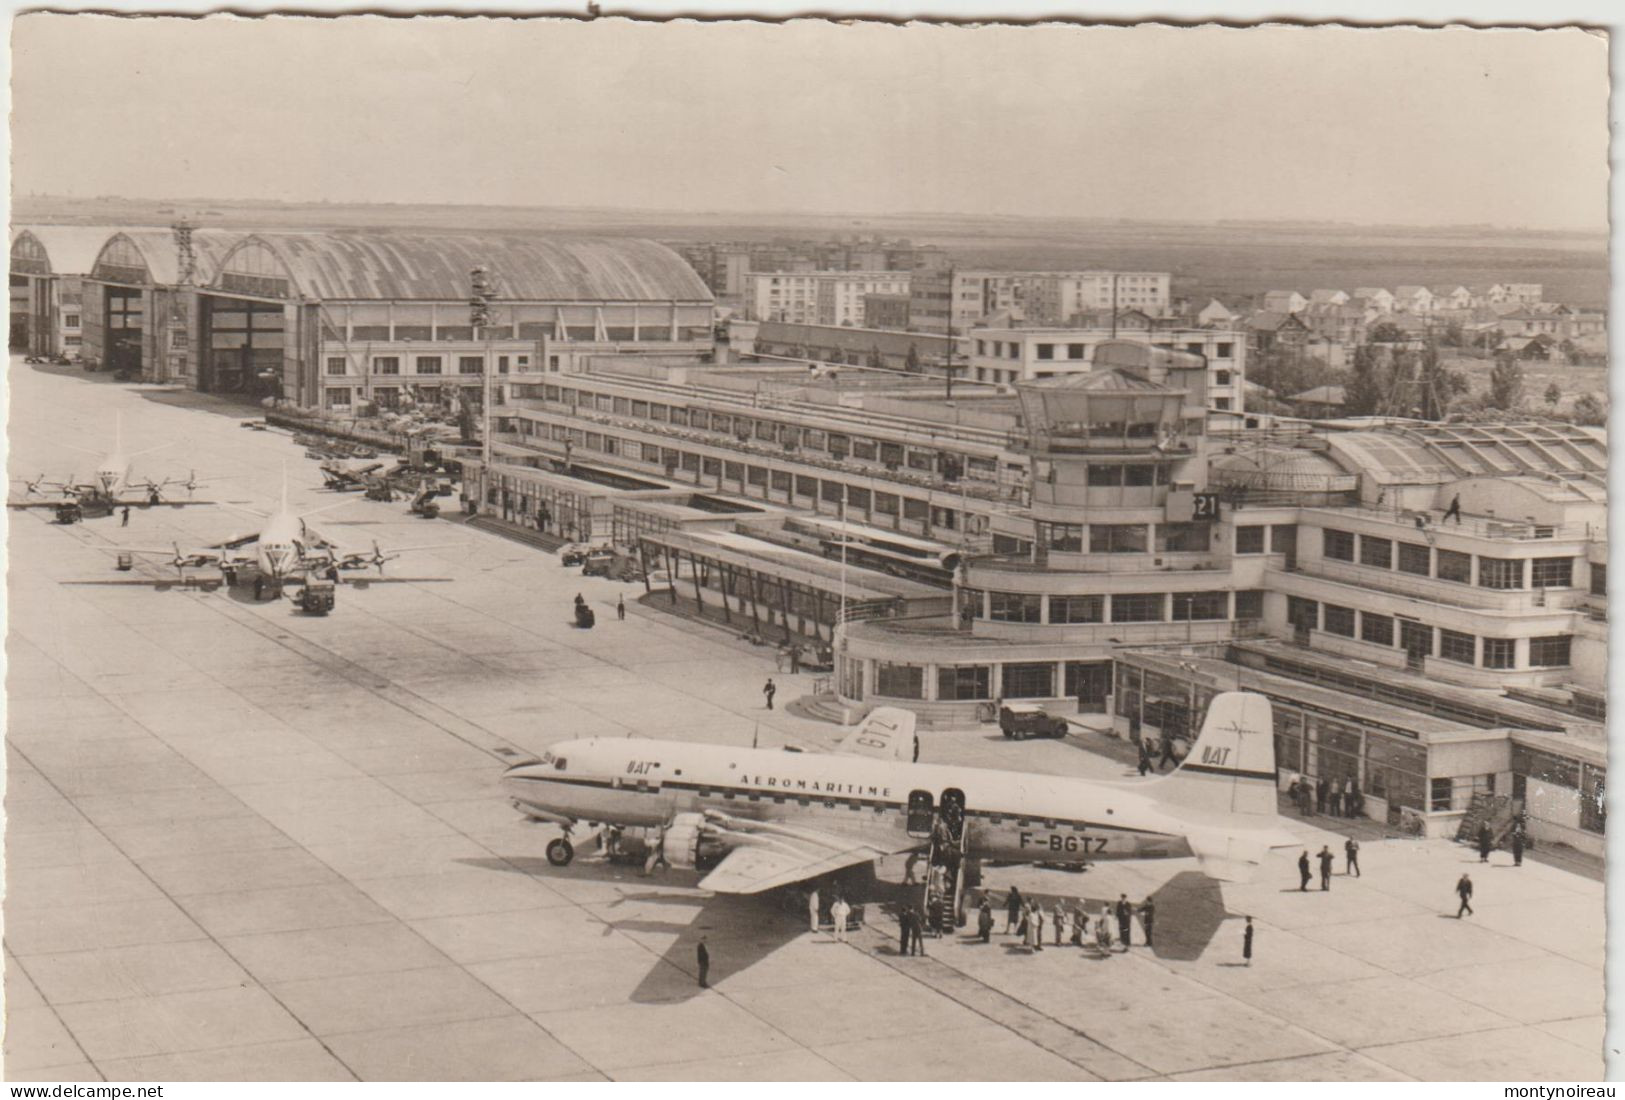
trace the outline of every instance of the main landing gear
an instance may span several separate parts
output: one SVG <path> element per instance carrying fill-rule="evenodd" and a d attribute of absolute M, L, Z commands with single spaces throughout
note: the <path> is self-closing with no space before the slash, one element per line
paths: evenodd
<path fill-rule="evenodd" d="M 546 855 L 548 860 L 553 866 L 560 867 L 566 866 L 572 862 L 574 855 L 573 846 L 568 839 L 561 837 L 553 840 L 546 846 Z"/>

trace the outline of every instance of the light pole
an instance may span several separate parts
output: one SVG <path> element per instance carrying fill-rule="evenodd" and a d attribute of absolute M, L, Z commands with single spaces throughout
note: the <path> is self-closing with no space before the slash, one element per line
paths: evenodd
<path fill-rule="evenodd" d="M 486 268 L 477 265 L 470 272 L 470 318 L 476 340 L 485 340 L 486 352 L 482 362 L 482 408 L 481 412 L 482 470 L 486 484 L 490 482 L 492 458 L 492 426 L 491 409 L 493 401 L 493 382 L 489 343 L 484 337 L 491 321 L 491 289 Z"/>

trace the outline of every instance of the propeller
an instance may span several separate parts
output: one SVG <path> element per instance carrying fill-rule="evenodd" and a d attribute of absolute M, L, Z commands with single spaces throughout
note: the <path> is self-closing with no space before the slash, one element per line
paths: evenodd
<path fill-rule="evenodd" d="M 43 473 L 31 481 L 25 480 L 26 491 L 27 495 L 45 495 L 40 491 L 40 486 L 46 479 L 46 475 Z"/>

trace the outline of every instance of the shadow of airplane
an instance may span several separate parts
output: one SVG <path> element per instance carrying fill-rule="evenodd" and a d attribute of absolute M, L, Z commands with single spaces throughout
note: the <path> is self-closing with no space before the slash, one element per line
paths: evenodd
<path fill-rule="evenodd" d="M 855 906 L 863 906 L 865 926 L 882 930 L 895 953 L 898 915 L 905 904 L 921 908 L 923 887 L 880 878 L 874 865 L 861 865 L 818 878 L 814 883 L 783 887 L 755 895 L 697 894 L 676 891 L 693 888 L 703 876 L 698 872 L 674 869 L 609 903 L 603 908 L 658 906 L 691 912 L 665 921 L 643 913 L 623 919 L 606 918 L 606 932 L 619 931 L 637 936 L 671 937 L 659 960 L 629 996 L 633 1003 L 679 1002 L 700 994 L 696 948 L 704 934 L 710 957 L 709 980 L 714 984 L 751 968 L 809 932 L 806 886 L 817 885 L 827 926 L 828 907 L 836 888 Z M 1227 916 L 1218 883 L 1195 871 L 1183 871 L 1152 893 L 1156 908 L 1153 954 L 1165 960 L 1195 960 L 1203 954 Z M 456 862 L 479 869 L 531 876 L 543 882 L 560 879 L 625 883 L 639 874 L 634 866 L 587 858 L 557 868 L 538 856 L 460 859 Z M 1067 904 L 1084 903 L 1092 913 L 1112 899 L 1062 895 L 1031 895 L 1048 907 L 1059 897 Z M 965 928 L 947 933 L 954 940 L 975 939 Z M 971 905 L 967 929 L 974 927 L 975 911 Z"/>

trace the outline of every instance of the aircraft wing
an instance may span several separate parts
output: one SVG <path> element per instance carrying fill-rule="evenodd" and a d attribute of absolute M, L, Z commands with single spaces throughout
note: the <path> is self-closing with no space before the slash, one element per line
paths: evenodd
<path fill-rule="evenodd" d="M 919 846 L 913 839 L 900 846 L 873 843 L 817 829 L 736 818 L 718 811 L 708 811 L 705 816 L 709 835 L 733 847 L 727 856 L 699 883 L 700 887 L 721 893 L 752 894 L 811 878 L 828 872 L 868 862 Z"/>
<path fill-rule="evenodd" d="M 226 539 L 208 545 L 209 550 L 236 550 L 258 541 L 261 532 L 253 531 L 236 533 Z"/>
<path fill-rule="evenodd" d="M 913 711 L 897 707 L 879 707 L 869 713 L 856 731 L 846 737 L 837 747 L 835 751 L 843 754 L 867 756 L 885 760 L 912 762 L 918 759 L 918 744 L 915 731 L 917 716 Z"/>
<path fill-rule="evenodd" d="M 801 881 L 832 871 L 872 861 L 884 854 L 871 846 L 840 841 L 831 836 L 831 842 L 841 844 L 840 850 L 749 845 L 737 847 L 697 885 L 701 888 L 721 893 L 752 894 Z"/>
<path fill-rule="evenodd" d="M 13 509 L 25 509 L 44 508 L 55 509 L 65 504 L 70 504 L 74 502 L 70 496 L 57 500 L 17 501 L 7 501 L 7 507 Z"/>

